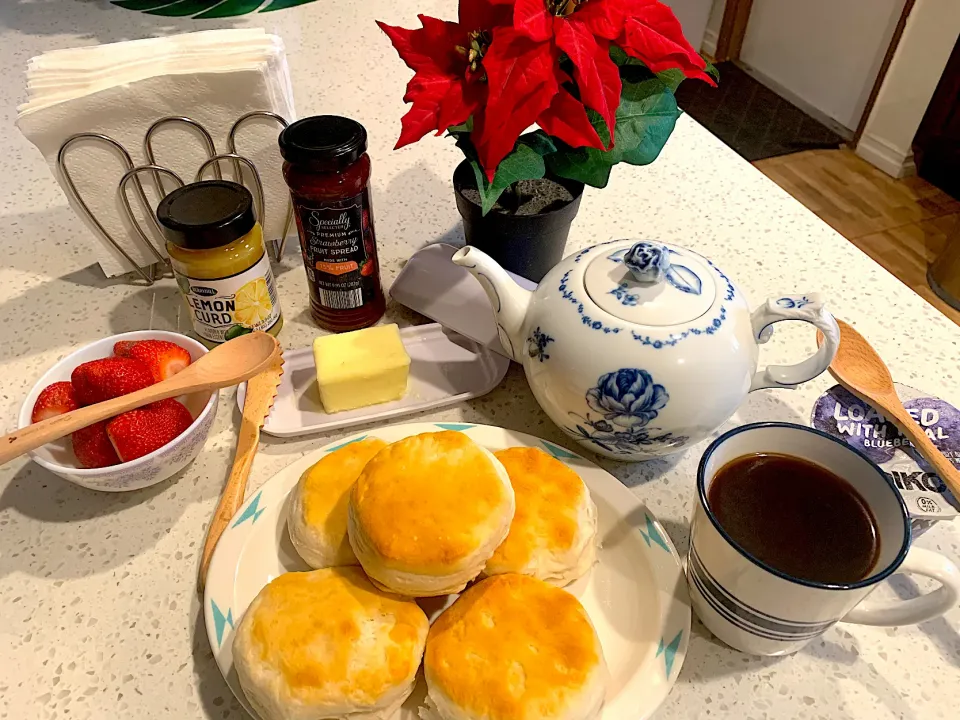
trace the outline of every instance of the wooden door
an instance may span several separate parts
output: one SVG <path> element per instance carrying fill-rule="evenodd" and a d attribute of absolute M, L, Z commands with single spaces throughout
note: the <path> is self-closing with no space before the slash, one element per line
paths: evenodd
<path fill-rule="evenodd" d="M 956 198 L 960 200 L 960 40 L 958 40 L 922 121 L 914 142 L 914 153 L 919 175 Z"/>

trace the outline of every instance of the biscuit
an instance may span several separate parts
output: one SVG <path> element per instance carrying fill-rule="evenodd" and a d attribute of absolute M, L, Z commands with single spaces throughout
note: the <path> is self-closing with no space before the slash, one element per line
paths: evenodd
<path fill-rule="evenodd" d="M 482 571 L 489 558 L 507 535 L 514 513 L 514 493 L 507 474 L 499 460 L 462 433 L 449 431 L 407 437 L 384 448 L 365 466 L 351 493 L 348 516 L 349 542 L 364 569 L 377 586 L 406 596 L 423 597 L 459 592 Z"/>
<path fill-rule="evenodd" d="M 515 493 L 516 511 L 507 537 L 487 563 L 483 573 L 487 576 L 510 573 L 525 574 L 562 587 L 587 573 L 596 560 L 597 511 L 588 490 L 579 475 L 565 464 L 538 448 L 516 447 L 494 453 L 507 470 Z"/>
<path fill-rule="evenodd" d="M 378 438 L 368 438 L 348 444 L 328 454 L 304 472 L 292 493 L 288 517 L 288 530 L 291 541 L 298 553 L 309 566 L 316 569 L 328 567 L 359 564 L 347 538 L 347 510 L 350 490 L 365 465 L 386 443 Z"/>
<path fill-rule="evenodd" d="M 576 598 L 565 591 L 531 577 L 513 574 L 484 579 L 466 591 L 435 621 L 428 634 L 424 662 L 428 696 L 420 714 L 426 720 L 588 720 L 599 715 L 605 697 L 608 675 L 600 642 L 585 610 Z"/>
<path fill-rule="evenodd" d="M 248 608 L 237 629 L 233 645 L 234 666 L 247 699 L 263 720 L 315 720 L 319 718 L 344 718 L 364 720 L 391 716 L 411 693 L 422 656 L 429 621 L 414 601 L 385 593 L 372 586 L 359 567 L 344 567 L 283 574 L 264 587 Z"/>

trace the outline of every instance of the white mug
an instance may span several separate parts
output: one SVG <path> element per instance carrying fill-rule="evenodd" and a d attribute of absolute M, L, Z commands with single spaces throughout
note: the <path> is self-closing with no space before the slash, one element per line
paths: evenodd
<path fill-rule="evenodd" d="M 868 625 L 893 626 L 919 623 L 938 616 L 955 606 L 960 598 L 960 572 L 952 562 L 937 553 L 911 546 L 910 522 L 904 502 L 889 477 L 859 450 L 812 428 L 786 423 L 767 422 L 741 426 L 722 435 L 709 446 L 700 462 L 697 480 L 698 493 L 687 561 L 687 578 L 693 607 L 706 627 L 723 642 L 744 652 L 761 655 L 780 655 L 795 652 L 839 621 Z M 881 556 L 867 578 L 853 583 L 820 583 L 793 577 L 766 564 L 739 547 L 719 523 L 708 504 L 709 486 L 723 466 L 738 458 L 755 453 L 776 453 L 816 463 L 849 482 L 867 502 L 877 522 Z M 937 580 L 941 587 L 925 595 L 879 607 L 856 607 L 881 581 L 898 571 L 923 575 Z"/>

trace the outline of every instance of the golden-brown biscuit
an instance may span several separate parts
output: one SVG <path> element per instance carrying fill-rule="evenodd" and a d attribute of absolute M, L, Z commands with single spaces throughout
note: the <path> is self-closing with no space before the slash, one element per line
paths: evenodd
<path fill-rule="evenodd" d="M 596 560 L 597 511 L 588 490 L 579 475 L 566 465 L 538 448 L 515 447 L 493 453 L 507 470 L 515 493 L 516 511 L 507 537 L 487 563 L 483 573 L 488 576 L 510 573 L 524 574 L 561 586 L 565 585 L 584 575 Z"/>
<path fill-rule="evenodd" d="M 484 579 L 466 591 L 435 621 L 428 634 L 424 662 L 428 696 L 420 717 L 426 720 L 587 720 L 598 715 L 604 700 L 608 675 L 600 642 L 585 610 L 576 598 L 565 591 L 531 577 L 513 574 Z"/>
<path fill-rule="evenodd" d="M 349 444 L 328 454 L 304 472 L 293 491 L 288 518 L 288 530 L 292 543 L 303 560 L 311 567 L 318 568 L 359 564 L 347 538 L 347 512 L 350 490 L 365 465 L 387 443 L 377 438 L 367 438 Z"/>
<path fill-rule="evenodd" d="M 507 534 L 514 512 L 514 494 L 506 472 L 498 460 L 463 433 L 447 431 L 407 437 L 384 448 L 366 465 L 351 493 L 348 518 L 349 541 L 361 564 L 374 583 L 390 591 L 413 597 L 442 595 L 459 591 L 481 572 L 488 559 Z"/>
<path fill-rule="evenodd" d="M 344 567 L 281 575 L 263 588 L 248 608 L 237 629 L 233 645 L 234 662 L 244 694 L 263 720 L 315 720 L 319 718 L 348 718 L 357 720 L 390 717 L 411 693 L 422 656 L 428 625 L 427 617 L 414 601 L 382 592 L 370 583 L 359 567 Z"/>

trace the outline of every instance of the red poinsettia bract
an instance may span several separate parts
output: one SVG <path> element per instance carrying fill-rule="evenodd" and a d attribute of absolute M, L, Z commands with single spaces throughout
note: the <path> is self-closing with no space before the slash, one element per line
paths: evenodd
<path fill-rule="evenodd" d="M 403 100 L 414 105 L 403 119 L 403 129 L 397 148 L 416 141 L 432 130 L 442 132 L 473 117 L 471 139 L 488 180 L 492 182 L 498 165 L 513 149 L 520 134 L 535 123 L 552 136 L 573 147 L 606 148 L 586 113 L 588 108 L 598 112 L 608 129 L 612 144 L 622 85 L 618 67 L 609 56 L 611 43 L 644 63 L 653 73 L 677 67 L 686 75 L 715 84 L 705 71 L 705 62 L 684 38 L 679 23 L 670 9 L 656 0 L 460 0 L 459 23 L 446 22 L 420 15 L 423 29 L 407 30 L 379 23 L 414 74 Z M 560 68 L 561 57 L 567 57 L 574 68 L 572 79 Z"/>
<path fill-rule="evenodd" d="M 486 35 L 492 27 L 510 22 L 512 8 L 489 0 L 471 0 L 460 3 L 459 22 L 448 22 L 418 14 L 423 29 L 412 30 L 391 26 L 378 21 L 378 26 L 387 34 L 401 58 L 416 73 L 408 84 L 404 101 L 413 105 L 402 120 L 402 130 L 396 149 L 415 142 L 431 131 L 441 134 L 450 127 L 462 123 L 483 107 L 487 93 L 486 79 L 479 63 L 488 40 Z M 479 49 L 471 55 L 472 45 Z"/>

